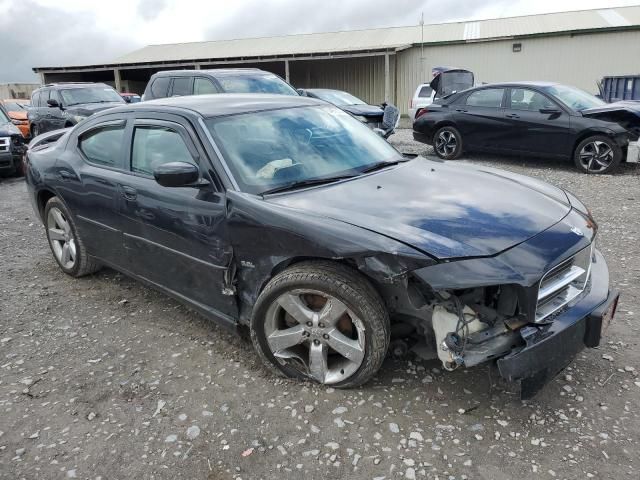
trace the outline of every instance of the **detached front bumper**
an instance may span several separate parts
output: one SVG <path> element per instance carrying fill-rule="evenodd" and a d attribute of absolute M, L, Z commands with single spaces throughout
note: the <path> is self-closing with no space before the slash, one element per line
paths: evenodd
<path fill-rule="evenodd" d="M 602 334 L 614 315 L 619 296 L 617 291 L 609 289 L 609 273 L 604 257 L 596 249 L 595 258 L 591 268 L 591 279 L 587 291 L 549 324 L 541 327 L 524 327 L 519 331 L 526 345 L 499 359 L 497 363 L 500 375 L 508 381 L 520 383 L 522 399 L 531 398 L 549 381 L 568 365 L 586 347 L 595 347 L 599 345 Z"/>
<path fill-rule="evenodd" d="M 640 140 L 634 142 L 629 142 L 627 150 L 627 154 L 626 163 L 640 163 Z"/>

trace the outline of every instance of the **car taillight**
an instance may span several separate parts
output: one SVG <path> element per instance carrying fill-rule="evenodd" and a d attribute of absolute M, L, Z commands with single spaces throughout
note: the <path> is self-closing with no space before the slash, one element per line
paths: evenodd
<path fill-rule="evenodd" d="M 415 117 L 416 120 L 428 112 L 428 109 L 426 108 L 422 108 L 418 110 Z"/>

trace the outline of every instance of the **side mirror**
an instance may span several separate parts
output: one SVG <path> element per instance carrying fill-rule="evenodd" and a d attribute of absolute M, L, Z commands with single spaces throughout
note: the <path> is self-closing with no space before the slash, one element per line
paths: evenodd
<path fill-rule="evenodd" d="M 127 97 L 123 97 L 124 101 L 127 103 L 131 103 L 132 98 L 128 96 Z"/>
<path fill-rule="evenodd" d="M 198 167 L 190 163 L 178 161 L 162 164 L 155 168 L 153 174 L 157 183 L 165 187 L 175 187 L 192 186 L 198 182 L 200 175 Z"/>
<path fill-rule="evenodd" d="M 538 110 L 541 114 L 550 115 L 557 115 L 562 113 L 559 109 L 553 108 L 542 108 Z"/>
<path fill-rule="evenodd" d="M 305 93 L 304 89 L 296 89 L 297 93 L 301 96 L 306 96 L 306 91 Z"/>
<path fill-rule="evenodd" d="M 50 107 L 55 108 L 59 108 L 60 106 L 57 100 L 55 99 L 48 99 L 47 101 L 47 105 Z"/>

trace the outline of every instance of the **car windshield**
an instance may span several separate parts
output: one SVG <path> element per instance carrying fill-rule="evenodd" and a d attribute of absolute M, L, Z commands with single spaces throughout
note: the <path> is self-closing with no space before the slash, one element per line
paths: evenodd
<path fill-rule="evenodd" d="M 315 96 L 320 99 L 330 103 L 338 106 L 345 105 L 363 105 L 367 103 L 358 98 L 348 93 L 343 91 L 333 90 L 316 90 L 311 92 Z"/>
<path fill-rule="evenodd" d="M 289 95 L 299 96 L 296 90 L 276 75 L 222 75 L 216 78 L 225 93 L 263 93 Z"/>
<path fill-rule="evenodd" d="M 124 103 L 124 101 L 116 91 L 109 87 L 106 86 L 102 87 L 89 87 L 69 88 L 61 89 L 60 92 L 64 105 L 69 106 L 88 103 L 100 103 L 113 102 Z"/>
<path fill-rule="evenodd" d="M 12 112 L 28 111 L 28 104 L 24 104 L 16 102 L 5 102 L 4 105 L 7 111 Z"/>
<path fill-rule="evenodd" d="M 584 91 L 574 87 L 559 85 L 554 85 L 543 89 L 548 93 L 569 107 L 577 111 L 580 111 L 601 106 L 606 105 L 606 102 Z"/>
<path fill-rule="evenodd" d="M 352 116 L 335 107 L 328 106 L 300 107 L 234 115 L 204 120 L 234 177 L 243 191 L 256 194 L 294 184 L 327 180 L 336 177 L 355 176 L 383 162 L 391 162 L 402 159 L 401 154 L 383 139 Z"/>

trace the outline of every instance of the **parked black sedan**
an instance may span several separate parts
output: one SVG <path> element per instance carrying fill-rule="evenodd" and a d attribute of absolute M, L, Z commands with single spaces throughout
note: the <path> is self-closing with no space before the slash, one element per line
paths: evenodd
<path fill-rule="evenodd" d="M 298 93 L 304 96 L 319 99 L 334 105 L 349 113 L 372 129 L 377 129 L 382 130 L 382 135 L 386 138 L 392 134 L 397 126 L 400 117 L 398 109 L 395 106 L 386 104 L 382 105 L 369 105 L 364 101 L 345 91 L 330 89 L 310 88 L 312 89 L 298 89 Z M 387 117 L 385 120 L 385 111 L 388 110 Z"/>
<path fill-rule="evenodd" d="M 637 141 L 640 133 L 640 106 L 629 103 L 607 104 L 594 96 L 576 88 L 553 83 L 537 82 L 521 82 L 485 85 L 448 96 L 417 112 L 413 127 L 415 139 L 434 146 L 435 154 L 444 159 L 454 159 L 459 157 L 464 150 L 479 150 L 503 153 L 541 155 L 573 160 L 577 168 L 588 173 L 610 173 L 623 161 L 627 161 L 628 143 Z"/>
<path fill-rule="evenodd" d="M 62 135 L 56 142 L 42 143 L 27 153 L 27 181 L 33 207 L 42 221 L 55 260 L 64 272 L 78 278 L 108 265 L 170 295 L 227 326 L 248 328 L 259 357 L 277 373 L 341 387 L 354 387 L 372 378 L 383 362 L 391 336 L 399 336 L 425 358 L 439 358 L 447 370 L 497 360 L 501 374 L 509 380 L 521 382 L 524 396 L 530 396 L 586 346 L 596 346 L 617 305 L 617 293 L 610 291 L 608 270 L 602 254 L 594 247 L 597 228 L 586 207 L 569 192 L 526 177 L 485 168 L 464 167 L 403 155 L 349 114 L 321 101 L 294 96 L 229 94 L 172 98 L 139 103 L 98 113 Z"/>

